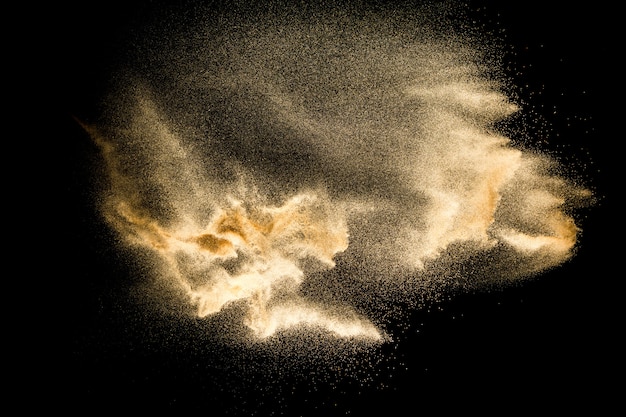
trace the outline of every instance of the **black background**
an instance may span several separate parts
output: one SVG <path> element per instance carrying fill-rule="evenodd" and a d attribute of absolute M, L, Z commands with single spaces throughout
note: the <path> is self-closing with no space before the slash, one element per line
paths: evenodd
<path fill-rule="evenodd" d="M 612 215 L 619 184 L 612 160 L 619 155 L 620 134 L 613 130 L 619 117 L 614 110 L 619 88 L 613 17 L 616 12 L 598 5 L 550 2 L 473 2 L 469 2 L 471 12 L 486 29 L 505 36 L 509 74 L 519 88 L 515 93 L 549 123 L 543 146 L 576 170 L 598 199 L 593 206 L 579 212 L 582 233 L 576 258 L 534 280 L 490 292 L 456 294 L 435 307 L 411 313 L 418 332 L 407 332 L 389 354 L 395 357 L 379 366 L 385 388 L 363 387 L 341 380 L 326 384 L 319 376 L 294 372 L 278 380 L 274 367 L 260 364 L 272 358 L 249 358 L 259 369 L 241 373 L 217 366 L 206 355 L 233 354 L 189 347 L 198 341 L 182 336 L 164 339 L 161 333 L 175 331 L 174 323 L 151 321 L 146 312 L 134 305 L 127 293 L 134 283 L 132 268 L 111 243 L 113 238 L 95 210 L 91 186 L 99 174 L 92 169 L 98 157 L 96 149 L 72 116 L 88 119 L 97 113 L 96 105 L 120 56 L 125 34 L 155 9 L 163 6 L 157 2 L 141 2 L 117 7 L 100 1 L 53 9 L 57 17 L 45 43 L 56 62 L 56 75 L 49 97 L 59 111 L 52 128 L 58 164 L 51 183 L 62 209 L 54 233 L 65 241 L 52 251 L 58 254 L 52 266 L 60 278 L 54 285 L 55 330 L 62 353 L 51 358 L 50 381 L 43 386 L 33 382 L 29 388 L 55 393 L 50 404 L 60 410 L 111 411 L 192 410 L 210 415 L 368 415 L 372 410 L 403 415 L 495 410 L 503 416 L 520 412 L 582 410 L 597 416 L 619 402 L 623 375 L 619 337 L 622 329 L 618 284 L 624 275 L 618 263 L 622 227 Z"/>

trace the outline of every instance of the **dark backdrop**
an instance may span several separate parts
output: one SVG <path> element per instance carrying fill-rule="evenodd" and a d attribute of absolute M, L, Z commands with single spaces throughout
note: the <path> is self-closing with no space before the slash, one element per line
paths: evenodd
<path fill-rule="evenodd" d="M 413 312 L 411 319 L 420 332 L 410 332 L 385 354 L 395 358 L 373 366 L 382 387 L 360 387 L 357 383 L 339 379 L 329 382 L 308 370 L 280 378 L 270 357 L 249 358 L 249 363 L 267 364 L 241 373 L 206 358 L 211 355 L 238 355 L 232 351 L 191 349 L 192 340 L 181 337 L 164 340 L 160 333 L 174 330 L 171 323 L 145 325 L 147 319 L 125 294 L 135 281 L 131 268 L 111 244 L 112 236 L 95 211 L 90 185 L 98 178 L 92 167 L 98 157 L 95 147 L 72 116 L 90 117 L 119 56 L 123 34 L 160 3 L 142 2 L 117 7 L 102 1 L 54 8 L 57 15 L 46 43 L 57 71 L 50 97 L 60 111 L 52 126 L 55 149 L 60 151 L 52 188 L 62 209 L 54 231 L 64 241 L 50 250 L 58 254 L 52 268 L 56 277 L 51 295 L 56 314 L 52 326 L 62 353 L 49 360 L 55 365 L 46 386 L 33 383 L 28 389 L 52 393 L 54 407 L 92 412 L 101 409 L 123 411 L 192 409 L 205 415 L 367 415 L 374 409 L 401 415 L 442 414 L 444 410 L 467 411 L 495 410 L 505 416 L 520 410 L 586 410 L 596 415 L 619 400 L 622 371 L 618 337 L 622 330 L 618 284 L 623 276 L 618 264 L 622 225 L 612 215 L 619 188 L 616 160 L 621 136 L 615 129 L 620 98 L 617 65 L 620 49 L 614 48 L 613 10 L 593 4 L 546 2 L 469 2 L 471 10 L 491 30 L 504 30 L 509 47 L 509 71 L 519 89 L 516 94 L 537 108 L 559 134 L 548 145 L 564 162 L 573 161 L 588 166 L 583 176 L 599 198 L 595 205 L 581 213 L 583 232 L 576 258 L 536 279 L 508 288 L 486 292 L 456 294 L 433 308 Z"/>

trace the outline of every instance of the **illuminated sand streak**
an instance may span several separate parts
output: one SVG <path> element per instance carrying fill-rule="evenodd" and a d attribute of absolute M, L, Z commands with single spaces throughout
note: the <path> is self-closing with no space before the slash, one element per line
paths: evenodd
<path fill-rule="evenodd" d="M 494 65 L 461 39 L 440 36 L 421 20 L 391 22 L 380 16 L 342 16 L 355 24 L 346 27 L 341 19 L 323 15 L 312 21 L 274 17 L 258 24 L 229 17 L 216 29 L 199 26 L 196 38 L 168 32 L 175 48 L 148 37 L 143 58 L 148 64 L 134 70 L 111 96 L 106 114 L 97 126 L 84 125 L 102 149 L 111 184 L 103 193 L 103 214 L 127 242 L 145 248 L 162 262 L 163 276 L 184 292 L 199 317 L 215 316 L 234 303 L 245 307 L 244 323 L 254 336 L 264 339 L 288 328 L 320 329 L 336 336 L 382 341 L 385 331 L 375 326 L 376 318 L 342 304 L 342 300 L 315 297 L 301 292 L 303 284 L 315 276 L 315 286 L 334 285 L 323 280 L 341 257 L 343 265 L 360 265 L 364 277 L 351 277 L 353 283 L 385 275 L 395 282 L 440 280 L 448 258 L 460 262 L 478 252 L 501 270 L 491 280 L 527 277 L 564 262 L 574 254 L 579 229 L 571 215 L 571 201 L 590 193 L 557 175 L 558 165 L 547 157 L 517 148 L 493 126 L 521 110 L 500 91 L 504 82 L 486 76 Z M 357 288 L 344 289 L 354 299 L 393 297 L 382 285 L 375 286 L 377 294 Z"/>

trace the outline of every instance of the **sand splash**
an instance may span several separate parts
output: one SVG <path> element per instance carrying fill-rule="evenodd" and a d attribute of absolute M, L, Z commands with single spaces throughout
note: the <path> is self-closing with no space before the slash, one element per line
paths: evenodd
<path fill-rule="evenodd" d="M 514 147 L 510 138 L 497 130 L 497 123 L 522 110 L 502 92 L 507 80 L 498 77 L 497 63 L 486 57 L 484 46 L 473 45 L 461 35 L 443 31 L 441 9 L 408 16 L 346 12 L 323 13 L 309 19 L 285 12 L 257 20 L 237 14 L 197 20 L 174 19 L 166 29 L 149 28 L 138 43 L 135 60 L 127 65 L 100 121 L 85 127 L 100 147 L 110 183 L 102 192 L 102 213 L 127 244 L 145 249 L 165 280 L 182 293 L 198 317 L 212 317 L 237 304 L 245 313 L 241 320 L 252 337 L 263 340 L 285 329 L 308 329 L 342 337 L 374 341 L 386 339 L 376 313 L 361 306 L 393 298 L 395 284 L 411 288 L 416 297 L 428 281 L 445 281 L 446 264 L 480 260 L 491 267 L 467 271 L 472 281 L 522 279 L 558 265 L 573 256 L 580 229 L 572 218 L 573 202 L 591 193 L 560 176 L 557 163 L 544 155 Z M 303 291 L 303 285 L 313 282 L 316 290 Z M 344 283 L 329 282 L 349 273 Z M 366 281 L 384 282 L 368 286 Z"/>

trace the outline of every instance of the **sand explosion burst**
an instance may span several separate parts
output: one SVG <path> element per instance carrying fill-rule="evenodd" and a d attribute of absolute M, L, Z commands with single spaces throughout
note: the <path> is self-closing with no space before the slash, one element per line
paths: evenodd
<path fill-rule="evenodd" d="M 136 50 L 137 57 L 110 96 L 104 116 L 96 123 L 84 125 L 101 149 L 109 179 L 108 187 L 102 191 L 102 213 L 126 243 L 144 248 L 160 265 L 163 277 L 182 292 L 199 317 L 212 317 L 235 303 L 246 311 L 242 320 L 253 337 L 264 339 L 283 329 L 315 329 L 339 336 L 380 342 L 386 333 L 365 308 L 351 308 L 349 300 L 393 297 L 393 285 L 414 281 L 416 294 L 425 282 L 444 279 L 447 263 L 479 257 L 490 267 L 467 272 L 473 281 L 522 279 L 564 262 L 573 255 L 579 230 L 572 216 L 573 202 L 590 193 L 559 175 L 557 163 L 546 156 L 513 146 L 512 140 L 496 129 L 497 123 L 522 110 L 503 93 L 504 79 L 494 79 L 494 64 L 479 47 L 428 22 L 439 13 L 432 10 L 415 19 L 344 12 L 323 14 L 309 20 L 291 15 L 262 19 L 262 23 L 238 16 L 221 16 L 219 22 L 174 20 L 168 28 L 167 41 L 148 30 Z M 363 272 L 346 283 L 385 278 L 373 292 L 357 285 L 327 297 L 302 291 L 303 284 L 315 276 L 315 286 L 334 288 L 330 281 L 344 273 L 353 275 L 355 268 Z"/>

